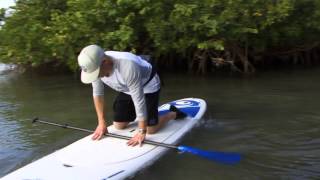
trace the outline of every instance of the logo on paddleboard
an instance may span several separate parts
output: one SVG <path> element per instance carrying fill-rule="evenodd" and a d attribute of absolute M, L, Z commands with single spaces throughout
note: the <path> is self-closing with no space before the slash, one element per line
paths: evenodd
<path fill-rule="evenodd" d="M 169 109 L 171 103 L 171 105 L 173 105 L 178 108 L 195 108 L 195 107 L 199 108 L 200 102 L 192 100 L 184 99 L 185 100 L 180 100 L 171 102 L 167 104 L 162 105 L 159 109 L 161 112 L 161 110 L 165 110 Z"/>
<path fill-rule="evenodd" d="M 195 117 L 199 111 L 200 109 L 201 102 L 194 100 L 190 99 L 185 99 L 174 101 L 163 105 L 157 110 L 159 110 L 159 114 L 162 115 L 168 113 L 170 108 L 170 105 L 172 105 L 176 107 L 182 111 L 186 113 L 191 117 Z"/>
<path fill-rule="evenodd" d="M 177 107 L 177 108 L 192 107 L 197 107 L 199 106 L 199 102 L 191 100 L 177 100 L 179 101 L 175 101 L 171 103 L 169 104 L 171 104 Z"/>

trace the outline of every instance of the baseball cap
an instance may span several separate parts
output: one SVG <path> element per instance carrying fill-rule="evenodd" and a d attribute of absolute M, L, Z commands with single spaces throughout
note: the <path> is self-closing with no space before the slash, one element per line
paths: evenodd
<path fill-rule="evenodd" d="M 104 51 L 102 48 L 97 45 L 89 45 L 82 49 L 78 57 L 78 63 L 81 68 L 81 81 L 86 84 L 92 83 L 93 82 L 98 79 L 99 74 L 100 70 L 100 66 L 103 60 L 104 55 L 105 57 Z"/>

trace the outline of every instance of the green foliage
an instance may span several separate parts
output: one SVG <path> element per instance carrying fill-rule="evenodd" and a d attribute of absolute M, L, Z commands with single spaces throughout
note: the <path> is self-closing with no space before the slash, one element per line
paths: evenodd
<path fill-rule="evenodd" d="M 18 1 L 14 9 L 15 10 L 13 14 L 9 16 L 4 18 L 5 22 L 1 29 L 1 40 L 0 44 L 1 50 L 0 55 L 0 59 L 6 62 L 12 62 L 17 63 L 37 65 L 53 60 L 50 56 L 51 48 L 46 46 L 46 38 L 49 34 L 46 28 L 50 22 L 50 13 L 60 8 L 64 9 L 62 0 L 60 1 L 57 0 L 53 1 L 31 0 L 24 1 Z"/>
<path fill-rule="evenodd" d="M 5 8 L 1 8 L 0 11 L 0 22 L 4 20 L 6 9 Z"/>
<path fill-rule="evenodd" d="M 176 54 L 182 57 L 199 50 L 222 51 L 229 50 L 231 44 L 235 44 L 240 47 L 249 46 L 251 53 L 260 52 L 281 47 L 294 47 L 298 45 L 315 42 L 319 38 L 320 26 L 320 1 L 314 0 L 287 0 L 269 1 L 253 0 L 249 1 L 241 0 L 167 0 L 163 1 L 155 0 L 56 0 L 45 1 L 41 0 L 18 0 L 13 13 L 5 18 L 5 10 L 1 9 L 0 14 L 0 21 L 5 21 L 0 30 L 0 60 L 8 62 L 37 65 L 53 61 L 58 64 L 66 64 L 73 70 L 77 70 L 77 63 L 76 58 L 81 48 L 89 44 L 98 44 L 107 49 L 130 51 L 137 53 L 150 53 L 158 57 L 167 54 Z"/>

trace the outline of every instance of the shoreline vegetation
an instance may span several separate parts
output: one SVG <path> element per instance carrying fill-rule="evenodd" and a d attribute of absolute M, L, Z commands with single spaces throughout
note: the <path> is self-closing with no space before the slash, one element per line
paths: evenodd
<path fill-rule="evenodd" d="M 260 70 L 293 67 L 312 67 L 320 64 L 320 1 L 312 0 L 246 1 L 239 0 L 234 1 L 218 0 L 174 0 L 170 1 L 148 0 L 112 0 L 108 1 L 90 0 L 54 0 L 50 1 L 38 0 L 18 0 L 9 12 L 5 9 L 0 9 L 0 58 L 3 63 L 12 63 L 33 69 L 38 69 L 43 72 L 49 71 L 62 72 L 72 71 L 77 73 L 78 69 L 76 58 L 81 48 L 89 44 L 97 44 L 108 50 L 128 51 L 138 54 L 150 54 L 161 71 L 170 71 L 191 72 L 199 74 L 222 71 L 243 74 L 253 74 Z"/>

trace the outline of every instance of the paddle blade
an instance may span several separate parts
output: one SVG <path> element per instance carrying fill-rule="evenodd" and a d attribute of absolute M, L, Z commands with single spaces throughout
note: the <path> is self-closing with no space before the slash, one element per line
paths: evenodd
<path fill-rule="evenodd" d="M 236 153 L 217 152 L 211 151 L 206 151 L 198 149 L 192 147 L 184 146 L 178 146 L 178 150 L 179 150 L 182 152 L 186 152 L 191 153 L 195 155 L 197 155 L 206 159 L 222 163 L 232 165 L 238 163 L 241 159 L 241 155 Z"/>

